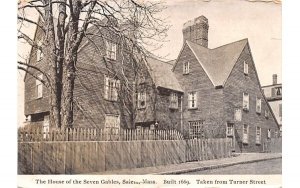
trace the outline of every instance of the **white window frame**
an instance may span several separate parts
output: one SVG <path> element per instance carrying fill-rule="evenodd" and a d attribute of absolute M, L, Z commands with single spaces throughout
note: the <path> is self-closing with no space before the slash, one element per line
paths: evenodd
<path fill-rule="evenodd" d="M 146 98 L 147 100 L 147 95 L 145 91 L 140 91 L 142 92 L 138 92 L 138 109 L 142 109 L 146 108 L 147 102 Z M 142 103 L 143 101 L 144 103 L 145 104 Z"/>
<path fill-rule="evenodd" d="M 117 44 L 111 41 L 106 40 L 106 57 L 113 60 L 116 60 L 117 48 Z"/>
<path fill-rule="evenodd" d="M 244 92 L 243 95 L 243 110 L 249 111 L 250 96 L 249 93 Z"/>
<path fill-rule="evenodd" d="M 188 108 L 191 109 L 196 109 L 197 107 L 197 92 L 195 91 L 191 91 L 193 92 L 188 92 Z"/>
<path fill-rule="evenodd" d="M 169 108 L 174 109 L 178 109 L 178 94 L 174 92 L 171 92 L 169 99 L 170 101 L 170 103 L 169 106 L 170 104 Z"/>
<path fill-rule="evenodd" d="M 269 116 L 269 112 L 270 114 L 269 110 L 266 109 L 265 112 L 265 118 L 267 118 L 268 120 Z"/>
<path fill-rule="evenodd" d="M 106 75 L 104 75 L 104 97 L 106 100 L 113 101 L 117 101 L 118 99 L 118 95 L 119 91 L 118 93 L 120 86 L 120 80 L 113 78 L 110 77 Z"/>
<path fill-rule="evenodd" d="M 41 81 L 40 80 L 42 80 L 43 80 L 43 76 L 41 73 L 40 75 L 36 76 L 40 79 L 39 81 L 37 78 L 36 81 L 36 98 L 38 99 L 43 97 L 43 85 Z"/>
<path fill-rule="evenodd" d="M 247 75 L 249 74 L 249 67 L 248 62 L 244 61 L 244 74 Z"/>
<path fill-rule="evenodd" d="M 249 138 L 249 125 L 245 124 L 243 126 L 243 142 L 244 144 L 248 144 Z"/>
<path fill-rule="evenodd" d="M 105 114 L 105 125 L 104 129 L 106 133 L 111 134 L 109 133 L 117 134 L 119 133 L 120 127 L 120 116 L 115 114 Z M 112 122 L 109 121 L 113 120 L 112 121 Z"/>
<path fill-rule="evenodd" d="M 242 110 L 238 108 L 236 110 L 235 108 L 234 115 L 234 119 L 235 121 L 239 121 L 239 123 L 242 119 Z"/>
<path fill-rule="evenodd" d="M 187 62 L 184 62 L 183 65 L 183 74 L 189 74 L 189 70 L 190 64 L 187 60 Z"/>
<path fill-rule="evenodd" d="M 234 124 L 232 123 L 227 123 L 226 130 L 226 136 L 228 137 L 229 136 L 233 136 L 234 134 Z"/>
<path fill-rule="evenodd" d="M 261 144 L 261 127 L 257 126 L 256 129 L 256 135 L 255 133 L 256 137 L 256 144 Z"/>
<path fill-rule="evenodd" d="M 190 139 L 203 138 L 204 136 L 203 124 L 203 120 L 198 120 L 194 121 L 190 121 L 188 122 L 189 128 L 189 135 Z"/>
<path fill-rule="evenodd" d="M 271 137 L 271 129 L 268 129 L 267 134 L 267 138 L 270 139 Z"/>
<path fill-rule="evenodd" d="M 262 99 L 257 97 L 256 100 L 256 112 L 260 114 L 262 109 Z"/>

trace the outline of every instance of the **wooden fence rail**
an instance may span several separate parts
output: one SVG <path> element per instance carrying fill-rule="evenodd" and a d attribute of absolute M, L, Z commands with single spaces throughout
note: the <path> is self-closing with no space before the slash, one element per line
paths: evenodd
<path fill-rule="evenodd" d="M 107 129 L 85 128 L 69 128 L 65 129 L 54 129 L 48 132 L 44 132 L 40 129 L 35 130 L 21 129 L 18 130 L 18 142 L 28 142 L 49 141 L 121 141 L 144 140 L 182 140 L 183 138 L 182 134 L 176 130 L 160 130 L 138 129 Z"/>
<path fill-rule="evenodd" d="M 274 153 L 282 153 L 282 138 L 270 138 L 272 139 L 268 139 L 264 140 L 263 145 L 263 152 Z"/>
<path fill-rule="evenodd" d="M 194 139 L 192 140 L 146 140 L 124 141 L 84 141 L 80 142 L 72 141 L 64 141 L 22 142 L 18 142 L 18 174 L 73 174 L 99 172 L 122 169 L 156 166 L 182 163 L 197 160 L 197 161 L 225 157 L 230 157 L 229 141 L 225 139 Z"/>

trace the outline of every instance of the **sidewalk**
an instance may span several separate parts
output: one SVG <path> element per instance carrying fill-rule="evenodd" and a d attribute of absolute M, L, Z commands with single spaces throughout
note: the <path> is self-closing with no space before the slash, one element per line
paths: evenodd
<path fill-rule="evenodd" d="M 150 167 L 130 169 L 123 169 L 119 170 L 109 171 L 98 173 L 97 172 L 94 174 L 121 174 L 132 175 L 155 174 L 179 174 L 188 172 L 199 171 L 203 170 L 219 168 L 240 164 L 249 163 L 267 160 L 281 158 L 283 154 L 279 153 L 244 153 L 240 154 L 235 154 L 238 156 L 227 158 L 218 159 L 203 161 L 191 162 L 178 164 L 174 164 L 165 166 Z"/>

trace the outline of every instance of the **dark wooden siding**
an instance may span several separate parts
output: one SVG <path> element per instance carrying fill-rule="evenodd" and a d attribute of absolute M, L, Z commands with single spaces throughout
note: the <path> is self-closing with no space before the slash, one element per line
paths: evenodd
<path fill-rule="evenodd" d="M 183 113 L 184 134 L 187 135 L 188 133 L 188 121 L 204 120 L 204 128 L 206 137 L 224 137 L 225 132 L 222 127 L 223 123 L 223 93 L 222 89 L 215 89 L 212 83 L 199 63 L 190 48 L 186 45 L 183 50 L 174 69 L 174 72 L 184 91 L 185 91 L 183 99 L 183 107 L 184 115 Z M 192 91 L 197 91 L 197 109 L 188 109 L 188 92 Z M 183 63 L 188 61 L 190 63 L 189 68 L 190 71 L 188 75 L 183 75 Z"/>
<path fill-rule="evenodd" d="M 259 85 L 259 82 L 249 48 L 249 45 L 246 45 L 238 60 L 233 69 L 224 87 L 224 101 L 225 103 L 224 108 L 225 120 L 228 122 L 233 122 L 235 123 L 236 135 L 236 141 L 237 151 L 250 152 L 254 152 L 262 151 L 262 144 L 258 146 L 255 142 L 256 136 L 256 126 L 261 126 L 261 141 L 267 138 L 267 130 L 270 129 L 272 130 L 272 136 L 274 136 L 276 131 L 278 131 L 278 128 L 273 116 L 272 116 L 270 112 L 269 118 L 265 118 L 265 109 L 272 111 L 268 108 L 267 103 L 264 99 Z M 243 92 L 249 93 L 249 111 L 242 110 L 242 121 L 238 122 L 235 122 L 234 121 L 234 110 L 238 108 L 242 109 L 243 97 Z M 243 125 L 245 124 L 249 125 L 248 144 L 242 144 L 243 132 Z M 261 98 L 262 100 L 262 109 L 260 114 L 256 112 L 256 97 Z M 247 75 L 244 74 L 244 61 L 248 62 L 249 68 L 249 74 Z"/>
<path fill-rule="evenodd" d="M 24 80 L 24 100 L 25 104 L 24 105 L 24 111 L 25 115 L 27 115 L 45 112 L 49 111 L 49 99 L 48 90 L 44 85 L 43 88 L 43 97 L 37 99 L 36 83 L 36 79 L 28 73 L 26 73 Z M 37 57 L 36 52 L 37 54 L 37 50 L 36 48 L 32 48 L 31 53 L 29 59 L 29 64 L 33 65 L 39 68 L 44 71 L 48 70 L 47 68 L 47 64 L 44 62 L 37 62 Z M 41 39 L 42 37 L 42 31 L 38 28 L 35 34 L 35 40 L 37 41 Z M 41 73 L 33 68 L 29 68 L 28 71 L 29 71 L 36 76 L 37 76 Z"/>

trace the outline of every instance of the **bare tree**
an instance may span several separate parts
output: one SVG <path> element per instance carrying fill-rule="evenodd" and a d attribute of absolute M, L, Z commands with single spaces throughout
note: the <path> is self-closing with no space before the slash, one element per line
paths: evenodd
<path fill-rule="evenodd" d="M 46 69 L 41 69 L 37 66 L 33 65 L 28 62 L 18 62 L 18 68 L 33 76 L 38 79 L 33 72 L 37 71 L 40 72 L 45 76 L 46 80 L 41 80 L 49 90 L 50 94 L 50 123 L 58 127 L 72 127 L 73 123 L 73 108 L 74 98 L 73 93 L 76 74 L 76 66 L 78 51 L 82 43 L 84 38 L 91 39 L 93 35 L 99 35 L 99 32 L 93 33 L 88 32 L 90 27 L 93 26 L 99 30 L 106 29 L 118 36 L 121 46 L 128 52 L 133 60 L 131 66 L 138 67 L 141 62 L 150 53 L 151 49 L 159 48 L 157 41 L 162 41 L 166 36 L 166 32 L 169 26 L 165 23 L 163 19 L 159 18 L 159 14 L 164 8 L 163 4 L 159 2 L 128 0 L 33 0 L 29 1 L 19 1 L 18 6 L 18 39 L 26 42 L 33 48 L 39 50 L 43 53 L 43 61 L 47 67 Z M 22 27 L 25 24 L 29 24 L 35 27 L 41 31 L 43 36 L 41 43 L 33 39 L 23 32 Z M 38 21 L 30 18 L 27 14 L 28 11 L 35 11 L 38 16 Z M 131 87 L 127 87 L 127 92 L 135 93 Z M 124 80 L 126 80 L 126 75 L 124 74 Z M 134 109 L 133 105 L 130 110 Z M 137 76 L 137 71 L 134 75 Z"/>

